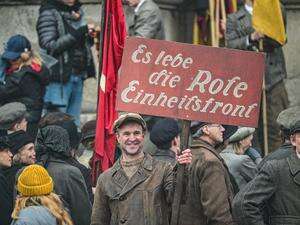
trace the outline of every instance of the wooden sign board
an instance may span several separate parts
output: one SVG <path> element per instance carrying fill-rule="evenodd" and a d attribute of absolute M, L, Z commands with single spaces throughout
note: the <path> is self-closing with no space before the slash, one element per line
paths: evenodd
<path fill-rule="evenodd" d="M 131 37 L 126 40 L 119 79 L 117 95 L 117 110 L 122 111 L 137 112 L 143 114 L 175 118 L 187 120 L 196 120 L 223 124 L 256 127 L 258 122 L 263 79 L 265 66 L 264 61 L 264 55 L 260 53 L 220 48 L 141 38 Z"/>

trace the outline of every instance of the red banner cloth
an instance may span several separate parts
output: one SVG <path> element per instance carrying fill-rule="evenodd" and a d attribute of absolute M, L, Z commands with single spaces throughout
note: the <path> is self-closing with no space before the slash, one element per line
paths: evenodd
<path fill-rule="evenodd" d="M 105 6 L 105 16 L 104 29 L 100 32 L 104 32 L 102 55 L 102 67 L 99 91 L 98 96 L 97 121 L 95 141 L 95 152 L 93 162 L 93 175 L 99 174 L 99 171 L 103 172 L 113 165 L 115 152 L 115 136 L 112 130 L 112 127 L 117 115 L 115 107 L 116 103 L 116 96 L 118 72 L 121 63 L 126 33 L 125 17 L 124 16 L 121 0 L 108 0 L 104 1 Z M 93 179 L 98 179 L 94 175 Z"/>

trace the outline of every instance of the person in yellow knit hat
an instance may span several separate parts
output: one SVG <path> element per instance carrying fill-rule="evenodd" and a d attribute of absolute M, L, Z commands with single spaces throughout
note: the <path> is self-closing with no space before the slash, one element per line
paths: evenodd
<path fill-rule="evenodd" d="M 20 174 L 18 178 L 17 187 L 19 194 L 16 200 L 15 207 L 13 211 L 12 216 L 13 220 L 12 225 L 36 225 L 40 224 L 47 225 L 74 225 L 68 213 L 64 208 L 63 204 L 58 195 L 53 192 L 53 188 L 54 184 L 46 169 L 39 165 L 33 164 L 34 165 L 27 166 Z"/>

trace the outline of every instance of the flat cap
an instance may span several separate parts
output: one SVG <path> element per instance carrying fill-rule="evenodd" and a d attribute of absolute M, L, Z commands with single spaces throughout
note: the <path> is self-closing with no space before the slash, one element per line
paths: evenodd
<path fill-rule="evenodd" d="M 166 119 L 162 119 L 156 122 L 152 128 L 151 132 L 150 133 L 150 140 L 158 147 L 163 146 L 167 144 L 173 140 L 180 132 L 180 129 L 178 123 L 175 119 L 167 118 Z"/>
<path fill-rule="evenodd" d="M 20 149 L 24 146 L 30 143 L 34 143 L 34 138 L 32 137 L 26 132 L 22 130 L 18 131 L 17 131 L 10 134 L 8 136 L 11 146 L 11 148 L 10 149 L 13 155 L 17 154 Z"/>
<path fill-rule="evenodd" d="M 8 148 L 10 149 L 11 148 L 11 144 L 8 137 L 7 136 L 4 136 L 0 137 L 0 151 L 1 151 Z"/>
<path fill-rule="evenodd" d="M 82 126 L 81 131 L 81 141 L 85 141 L 86 139 L 93 138 L 95 137 L 96 127 L 96 120 L 91 120 L 87 122 Z"/>
<path fill-rule="evenodd" d="M 199 129 L 208 124 L 209 124 L 208 122 L 194 121 L 192 121 L 190 127 L 190 131 L 192 135 L 196 133 Z"/>
<path fill-rule="evenodd" d="M 291 134 L 299 133 L 300 131 L 300 120 L 297 121 L 292 125 L 291 130 Z"/>
<path fill-rule="evenodd" d="M 118 119 L 114 122 L 113 129 L 114 132 L 116 133 L 119 128 L 126 123 L 131 122 L 135 122 L 141 125 L 143 130 L 146 131 L 147 127 L 146 128 L 146 123 L 142 117 L 139 114 L 135 113 L 127 113 L 120 115 Z"/>
<path fill-rule="evenodd" d="M 6 130 L 10 129 L 13 125 L 21 119 L 25 117 L 26 117 L 26 106 L 23 104 L 19 102 L 13 102 L 4 105 L 0 107 L 0 129 Z"/>
<path fill-rule="evenodd" d="M 300 120 L 300 107 L 298 106 L 294 106 L 296 107 L 291 107 L 280 112 L 277 118 L 277 123 L 282 127 L 286 129 L 291 129 L 292 125 L 297 121 Z"/>
<path fill-rule="evenodd" d="M 230 143 L 237 142 L 241 140 L 242 140 L 255 132 L 255 128 L 245 127 L 240 127 L 229 139 L 229 141 Z"/>
<path fill-rule="evenodd" d="M 229 139 L 233 134 L 235 134 L 238 129 L 238 126 L 230 125 L 221 125 L 224 127 L 225 131 L 223 133 L 223 139 L 224 141 Z"/>

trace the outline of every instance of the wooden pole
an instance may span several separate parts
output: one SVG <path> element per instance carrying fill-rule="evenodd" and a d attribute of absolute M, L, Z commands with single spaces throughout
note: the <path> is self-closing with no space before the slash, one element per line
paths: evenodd
<path fill-rule="evenodd" d="M 210 22 L 211 36 L 211 40 L 212 46 L 216 47 L 216 40 L 215 23 L 215 12 L 214 14 L 215 6 L 215 0 L 209 0 L 209 6 Z"/>
<path fill-rule="evenodd" d="M 265 81 L 265 77 L 263 77 L 263 85 L 262 90 L 263 88 L 262 99 L 262 105 L 263 123 L 263 129 L 264 147 L 264 152 L 266 156 L 269 152 L 268 145 L 268 129 L 267 112 L 267 101 L 266 94 Z M 259 50 L 262 51 L 263 51 L 263 41 L 261 38 L 259 41 Z"/>
<path fill-rule="evenodd" d="M 220 0 L 216 0 L 216 5 L 215 9 L 216 7 L 215 14 L 215 32 L 216 38 L 215 36 L 216 42 L 216 47 L 219 47 L 220 32 L 219 28 L 220 22 Z"/>
<path fill-rule="evenodd" d="M 169 224 L 174 225 L 179 225 L 180 206 L 182 198 L 184 174 L 185 169 L 185 165 L 178 165 L 176 177 L 176 184 L 173 201 L 172 208 L 171 223 Z M 191 122 L 183 119 L 182 124 L 182 130 L 181 137 L 180 142 L 181 140 L 181 145 L 180 152 L 188 147 L 190 124 Z"/>

